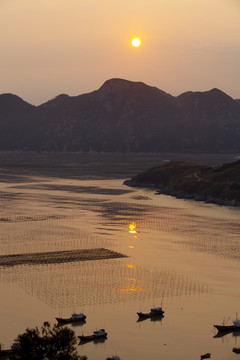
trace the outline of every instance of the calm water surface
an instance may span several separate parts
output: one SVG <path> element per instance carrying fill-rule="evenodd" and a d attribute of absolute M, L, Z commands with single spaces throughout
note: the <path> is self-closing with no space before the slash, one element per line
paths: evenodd
<path fill-rule="evenodd" d="M 170 359 L 199 359 L 201 354 L 210 352 L 213 359 L 237 359 L 237 355 L 232 352 L 232 347 L 240 347 L 240 334 L 230 334 L 217 338 L 212 324 L 232 321 L 240 311 L 240 209 L 175 199 L 168 196 L 155 195 L 153 190 L 127 188 L 122 181 L 134 175 L 140 170 L 154 166 L 167 159 L 181 159 L 181 155 L 154 155 L 150 156 L 58 154 L 0 154 L 0 193 L 1 197 L 0 220 L 0 255 L 35 252 L 94 248 L 102 247 L 126 254 L 127 258 L 41 265 L 25 265 L 0 268 L 0 342 L 8 349 L 16 337 L 28 327 L 40 326 L 46 320 L 53 324 L 56 316 L 68 317 L 73 311 L 84 312 L 88 317 L 85 325 L 72 327 L 77 335 L 88 334 L 99 328 L 105 328 L 109 335 L 104 342 L 78 345 L 79 354 L 87 355 L 89 360 L 102 360 L 111 355 L 118 355 L 123 360 Z M 165 318 L 138 322 L 137 311 L 148 311 L 151 307 L 162 305 L 165 311 Z M 207 155 L 197 159 L 204 163 L 218 163 L 231 160 L 229 156 L 224 159 Z M 129 232 L 129 225 L 134 222 L 136 226 L 135 232 Z M 185 155 L 185 160 L 195 160 L 189 155 Z"/>

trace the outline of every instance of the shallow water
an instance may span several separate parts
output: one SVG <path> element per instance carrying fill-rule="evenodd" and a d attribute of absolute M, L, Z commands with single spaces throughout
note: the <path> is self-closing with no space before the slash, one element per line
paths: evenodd
<path fill-rule="evenodd" d="M 122 359 L 199 359 L 201 354 L 210 352 L 213 359 L 234 359 L 238 356 L 232 352 L 232 347 L 240 347 L 240 334 L 230 334 L 216 339 L 213 323 L 222 323 L 224 318 L 230 323 L 240 311 L 240 209 L 176 199 L 169 196 L 157 195 L 151 190 L 129 188 L 123 185 L 123 179 L 173 156 L 138 156 L 94 155 L 44 154 L 3 154 L 0 158 L 1 177 L 0 188 L 1 199 L 0 218 L 0 255 L 98 248 L 104 248 L 125 254 L 126 258 L 56 264 L 23 265 L 0 268 L 0 341 L 7 349 L 15 338 L 28 327 L 40 326 L 46 319 L 53 324 L 56 316 L 68 317 L 74 311 L 87 314 L 86 324 L 72 327 L 77 335 L 89 334 L 98 328 L 105 328 L 109 335 L 106 341 L 98 343 L 90 343 L 78 346 L 79 353 L 87 355 L 89 359 L 104 359 L 108 356 L 116 354 Z M 165 311 L 165 318 L 138 322 L 137 311 L 148 311 L 151 307 L 162 305 Z M 217 163 L 221 159 L 209 155 L 200 159 L 206 163 Z M 129 226 L 133 221 L 136 225 L 136 232 L 129 233 Z"/>

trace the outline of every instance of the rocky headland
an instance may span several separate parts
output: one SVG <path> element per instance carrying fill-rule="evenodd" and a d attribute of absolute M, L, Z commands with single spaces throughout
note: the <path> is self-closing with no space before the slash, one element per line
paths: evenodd
<path fill-rule="evenodd" d="M 125 185 L 135 187 L 144 187 L 156 189 L 156 194 L 161 194 L 170 195 L 178 198 L 189 199 L 222 205 L 240 207 L 240 160 L 234 162 L 224 164 L 220 166 L 210 166 L 193 163 L 170 161 L 158 167 L 155 167 L 142 172 L 131 179 L 123 181 Z"/>

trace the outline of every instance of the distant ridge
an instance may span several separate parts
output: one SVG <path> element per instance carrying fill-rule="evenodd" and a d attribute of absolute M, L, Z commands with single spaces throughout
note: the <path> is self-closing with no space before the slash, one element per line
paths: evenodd
<path fill-rule="evenodd" d="M 203 92 L 187 92 L 175 97 L 155 87 L 149 86 L 141 82 L 137 82 L 121 79 L 108 79 L 98 90 L 77 96 L 69 96 L 63 93 L 39 106 L 30 105 L 14 94 L 0 94 L 0 151 L 12 150 L 49 151 L 144 152 L 194 152 L 235 153 L 240 152 L 240 101 L 233 99 L 219 89 L 213 89 Z"/>

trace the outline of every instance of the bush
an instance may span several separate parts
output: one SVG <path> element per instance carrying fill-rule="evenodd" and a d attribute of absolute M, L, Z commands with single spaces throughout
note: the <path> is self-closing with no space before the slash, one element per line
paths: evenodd
<path fill-rule="evenodd" d="M 78 355 L 76 349 L 77 338 L 72 330 L 66 327 L 59 328 L 55 324 L 52 329 L 48 322 L 44 322 L 44 323 L 40 331 L 37 327 L 34 329 L 26 329 L 25 333 L 19 335 L 15 341 L 16 342 L 12 347 L 14 358 L 19 358 L 22 360 L 86 360 L 87 358 Z"/>

